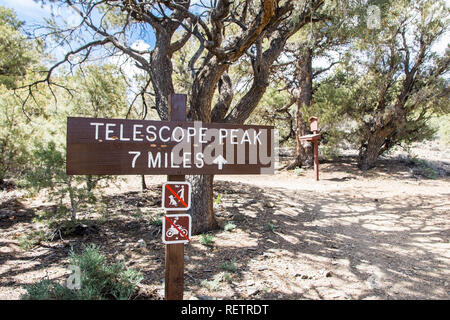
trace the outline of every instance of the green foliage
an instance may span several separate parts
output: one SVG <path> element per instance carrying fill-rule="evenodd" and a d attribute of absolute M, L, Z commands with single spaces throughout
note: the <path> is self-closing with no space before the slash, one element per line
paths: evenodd
<path fill-rule="evenodd" d="M 298 167 L 297 166 L 294 170 L 294 174 L 298 176 L 302 174 L 303 171 L 302 168 Z"/>
<path fill-rule="evenodd" d="M 235 224 L 231 222 L 227 222 L 224 227 L 224 230 L 227 231 L 231 231 L 235 229 L 236 227 L 236 225 Z"/>
<path fill-rule="evenodd" d="M 431 124 L 436 131 L 436 135 L 439 140 L 446 146 L 450 146 L 450 113 L 442 115 L 437 115 L 431 119 Z"/>
<path fill-rule="evenodd" d="M 36 42 L 28 40 L 20 30 L 22 23 L 17 20 L 15 13 L 11 10 L 0 6 L 0 83 L 8 88 L 14 88 L 17 81 L 25 76 L 28 71 L 28 69 L 35 61 L 38 46 Z"/>
<path fill-rule="evenodd" d="M 211 246 L 213 245 L 213 241 L 214 237 L 212 234 L 202 234 L 199 241 L 202 245 L 207 246 Z"/>
<path fill-rule="evenodd" d="M 26 120 L 20 109 L 19 101 L 5 87 L 0 85 L 0 127 L 2 128 L 0 131 L 0 181 L 13 175 L 21 174 L 20 173 L 26 165 L 29 158 L 29 146 L 28 142 L 32 134 L 32 128 L 26 125 Z"/>
<path fill-rule="evenodd" d="M 426 167 L 422 170 L 424 171 L 424 175 L 428 178 L 432 179 L 436 179 L 437 176 L 436 171 L 431 168 L 427 167 Z"/>
<path fill-rule="evenodd" d="M 214 279 L 209 281 L 205 279 L 201 281 L 200 285 L 212 291 L 218 291 L 220 288 L 220 284 L 221 280 L 219 277 L 215 277 Z"/>
<path fill-rule="evenodd" d="M 45 279 L 37 283 L 25 286 L 27 293 L 21 297 L 25 300 L 70 300 L 74 299 L 79 300 L 91 300 L 118 299 L 122 300 L 129 299 L 136 292 L 137 286 L 143 278 L 140 272 L 130 268 L 126 268 L 123 262 L 112 264 L 107 263 L 105 256 L 100 253 L 97 246 L 93 245 L 84 246 L 82 253 L 78 254 L 73 251 L 70 252 L 70 264 L 79 267 L 81 272 L 81 289 L 70 289 L 55 282 Z"/>
<path fill-rule="evenodd" d="M 230 283 L 232 280 L 232 276 L 230 273 L 226 272 L 221 272 L 215 276 L 213 280 L 209 280 L 205 279 L 201 281 L 200 285 L 212 291 L 217 291 L 221 288 L 221 283 L 224 282 Z"/>
<path fill-rule="evenodd" d="M 223 261 L 220 266 L 221 269 L 227 271 L 232 272 L 236 272 L 238 269 L 237 265 L 235 260 L 232 260 L 228 262 L 227 261 Z"/>
<path fill-rule="evenodd" d="M 20 298 L 23 300 L 78 300 L 79 298 L 77 292 L 48 279 L 44 279 L 39 282 L 35 283 L 25 286 L 27 293 Z"/>
<path fill-rule="evenodd" d="M 383 10 L 382 27 L 378 30 L 368 30 L 366 35 L 360 34 L 356 36 L 348 51 L 348 60 L 344 60 L 331 76 L 323 80 L 314 95 L 315 104 L 309 111 L 319 117 L 324 138 L 323 145 L 327 153 L 334 154 L 337 148 L 346 148 L 351 147 L 359 150 L 361 159 L 368 158 L 370 154 L 380 155 L 398 145 L 407 145 L 413 142 L 433 138 L 436 130 L 431 125 L 430 118 L 437 114 L 449 114 L 447 89 L 448 85 L 448 70 L 449 51 L 440 57 L 431 51 L 433 45 L 448 29 L 448 12 L 441 1 L 399 1 L 391 4 Z"/>
<path fill-rule="evenodd" d="M 127 85 L 119 69 L 112 65 L 105 64 L 100 66 L 94 65 L 89 65 L 84 71 L 78 70 L 73 77 L 68 78 L 66 81 L 70 83 L 70 86 L 76 88 L 77 94 L 68 98 L 71 106 L 70 113 L 71 116 L 83 116 L 109 118 L 122 117 L 126 116 L 127 107 L 127 103 L 126 99 L 127 95 L 126 89 Z"/>
<path fill-rule="evenodd" d="M 57 149 L 56 144 L 51 141 L 45 145 L 38 141 L 35 148 L 32 152 L 33 164 L 33 168 L 27 171 L 24 177 L 26 186 L 35 192 L 38 192 L 42 189 L 48 189 L 49 193 L 50 199 L 57 200 L 61 206 L 64 199 L 68 194 L 69 196 L 72 213 L 72 220 L 76 219 L 76 214 L 79 204 L 88 197 L 91 192 L 86 186 L 78 186 L 84 179 L 84 177 L 76 176 L 68 176 L 65 172 L 65 158 L 63 152 Z"/>
<path fill-rule="evenodd" d="M 157 217 L 152 216 L 149 221 L 151 225 L 158 227 L 162 226 L 162 218 L 161 216 Z"/>
<path fill-rule="evenodd" d="M 33 248 L 37 245 L 41 243 L 43 241 L 47 240 L 48 237 L 45 231 L 41 230 L 37 231 L 34 231 L 25 235 L 20 237 L 18 240 L 19 247 L 20 247 L 24 250 L 29 250 Z"/>
<path fill-rule="evenodd" d="M 295 113 L 295 106 L 291 102 L 291 96 L 286 90 L 282 90 L 282 86 L 286 86 L 283 81 L 276 82 L 274 81 L 267 89 L 260 102 L 259 105 L 251 115 L 247 121 L 249 123 L 263 125 L 271 125 L 276 127 L 278 131 L 281 143 L 286 146 L 293 146 L 294 139 L 287 139 L 293 129 Z M 294 138 L 295 134 L 291 137 Z"/>
<path fill-rule="evenodd" d="M 415 166 L 414 173 L 416 174 L 420 174 L 420 175 L 430 179 L 436 179 L 437 177 L 437 173 L 430 165 L 426 160 L 418 158 L 416 155 L 411 155 L 413 156 L 409 156 L 409 162 Z"/>
<path fill-rule="evenodd" d="M 267 226 L 268 230 L 274 233 L 275 231 L 276 226 L 270 222 L 267 222 Z"/>
<path fill-rule="evenodd" d="M 18 90 L 15 94 L 0 84 L 0 126 L 7 130 L 0 130 L 0 181 L 9 177 L 14 177 L 34 194 L 44 189 L 48 190 L 49 199 L 57 202 L 59 207 L 64 207 L 68 197 L 72 219 L 76 219 L 77 210 L 86 203 L 92 203 L 96 201 L 95 192 L 107 182 L 113 182 L 117 177 L 107 176 L 67 176 L 65 172 L 65 131 L 66 116 L 81 115 L 87 116 L 112 117 L 125 114 L 126 110 L 126 93 L 124 81 L 113 66 L 94 66 L 86 68 L 83 73 L 77 72 L 74 76 L 60 79 L 61 83 L 65 81 L 70 89 L 73 85 L 80 91 L 73 95 L 68 94 L 65 90 L 54 90 L 50 92 L 47 87 L 38 86 L 34 89 L 33 98 L 28 97 L 28 92 Z M 54 100 L 53 93 L 58 101 L 55 105 Z M 34 81 L 31 77 L 26 81 Z"/>
<path fill-rule="evenodd" d="M 221 201 L 221 196 L 222 195 L 218 194 L 215 200 L 215 204 L 218 205 L 220 205 Z"/>

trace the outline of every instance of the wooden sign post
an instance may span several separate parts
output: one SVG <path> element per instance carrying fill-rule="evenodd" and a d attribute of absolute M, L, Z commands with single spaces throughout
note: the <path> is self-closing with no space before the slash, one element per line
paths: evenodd
<path fill-rule="evenodd" d="M 310 123 L 310 130 L 314 133 L 307 135 L 299 137 L 301 141 L 308 141 L 312 143 L 313 145 L 314 170 L 314 176 L 316 181 L 319 181 L 319 160 L 318 147 L 319 141 L 321 138 L 321 134 L 318 133 L 318 118 L 316 117 L 312 117 L 309 119 Z"/>
<path fill-rule="evenodd" d="M 273 174 L 275 166 L 275 132 L 273 126 L 262 126 L 220 123 L 203 123 L 199 121 L 191 122 L 186 121 L 186 95 L 174 94 L 169 97 L 169 121 L 114 119 L 68 117 L 67 124 L 66 171 L 67 175 L 141 175 L 150 174 L 167 175 L 167 181 L 178 182 L 166 185 L 169 191 L 163 205 L 167 214 L 167 223 L 171 224 L 175 230 L 186 229 L 186 216 L 182 220 L 180 212 L 190 207 L 190 202 L 185 202 L 190 195 L 190 185 L 186 183 L 183 189 L 186 174 L 214 175 L 219 174 Z M 184 241 L 167 235 L 165 249 L 165 300 L 183 299 L 184 283 L 184 244 L 178 241 Z M 176 213 L 181 217 L 176 221 L 171 219 Z M 190 236 L 181 231 L 180 236 L 186 236 L 188 242 Z M 177 243 L 170 243 L 174 238 Z M 191 219 L 187 219 L 189 225 Z"/>
<path fill-rule="evenodd" d="M 165 244 L 165 300 L 183 300 L 184 284 L 184 243 L 178 243 L 176 244 Z M 186 95 L 178 94 L 172 94 L 169 99 L 169 121 L 186 121 Z M 185 181 L 185 175 L 167 175 L 167 181 Z M 180 213 L 177 211 L 167 211 L 168 214 L 175 213 L 173 214 Z"/>

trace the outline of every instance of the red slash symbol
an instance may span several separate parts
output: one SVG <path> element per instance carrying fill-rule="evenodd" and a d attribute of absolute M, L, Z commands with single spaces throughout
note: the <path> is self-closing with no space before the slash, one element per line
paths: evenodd
<path fill-rule="evenodd" d="M 176 196 L 179 201 L 187 208 L 188 206 L 177 194 L 169 185 L 166 185 L 166 187 L 172 194 Z"/>
<path fill-rule="evenodd" d="M 190 240 L 177 226 L 166 216 L 163 217 L 173 226 L 173 227 L 177 229 L 182 236 L 187 240 L 190 241 Z"/>

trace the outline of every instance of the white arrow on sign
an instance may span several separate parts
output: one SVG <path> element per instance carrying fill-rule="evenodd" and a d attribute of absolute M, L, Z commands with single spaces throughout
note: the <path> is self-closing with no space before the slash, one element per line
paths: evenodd
<path fill-rule="evenodd" d="M 223 165 L 227 163 L 227 161 L 222 157 L 224 156 L 220 155 L 215 159 L 214 158 L 213 163 L 218 165 L 218 169 L 221 170 L 222 170 Z"/>

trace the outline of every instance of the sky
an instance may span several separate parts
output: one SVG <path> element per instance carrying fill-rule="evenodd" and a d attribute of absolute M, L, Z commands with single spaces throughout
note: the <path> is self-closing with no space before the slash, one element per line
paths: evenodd
<path fill-rule="evenodd" d="M 57 16 L 62 16 L 71 24 L 75 24 L 80 21 L 80 18 L 74 10 L 70 8 L 66 8 L 62 9 L 54 5 L 49 4 L 43 5 L 41 3 L 34 0 L 0 0 L 0 5 L 14 9 L 19 20 L 24 21 L 26 27 L 31 28 L 37 24 L 42 24 L 45 18 L 49 18 L 53 12 Z M 151 31 L 143 34 L 135 32 L 132 36 L 131 41 L 134 48 L 151 48 L 154 44 L 154 36 Z M 434 45 L 433 50 L 440 54 L 444 53 L 447 46 L 450 42 L 450 33 L 447 33 L 439 42 Z M 65 49 L 56 46 L 52 52 L 55 55 L 63 57 Z M 191 3 L 200 3 L 201 0 L 195 0 Z M 203 0 L 204 4 L 212 0 Z M 446 0 L 447 3 L 450 7 L 450 0 Z M 318 61 L 315 63 L 324 64 L 324 62 Z"/>
<path fill-rule="evenodd" d="M 57 17 L 63 17 L 71 25 L 75 25 L 81 21 L 81 17 L 70 7 L 61 7 L 54 4 L 48 4 L 43 5 L 40 1 L 32 0 L 0 0 L 0 5 L 4 6 L 8 8 L 14 9 L 19 20 L 25 22 L 25 28 L 28 29 L 32 28 L 36 25 L 42 25 L 45 18 L 51 18 L 52 13 Z M 142 35 L 143 34 L 136 35 L 132 41 L 141 40 L 138 42 L 146 41 L 150 46 L 154 45 L 154 38 L 153 34 L 146 33 L 148 34 Z"/>

